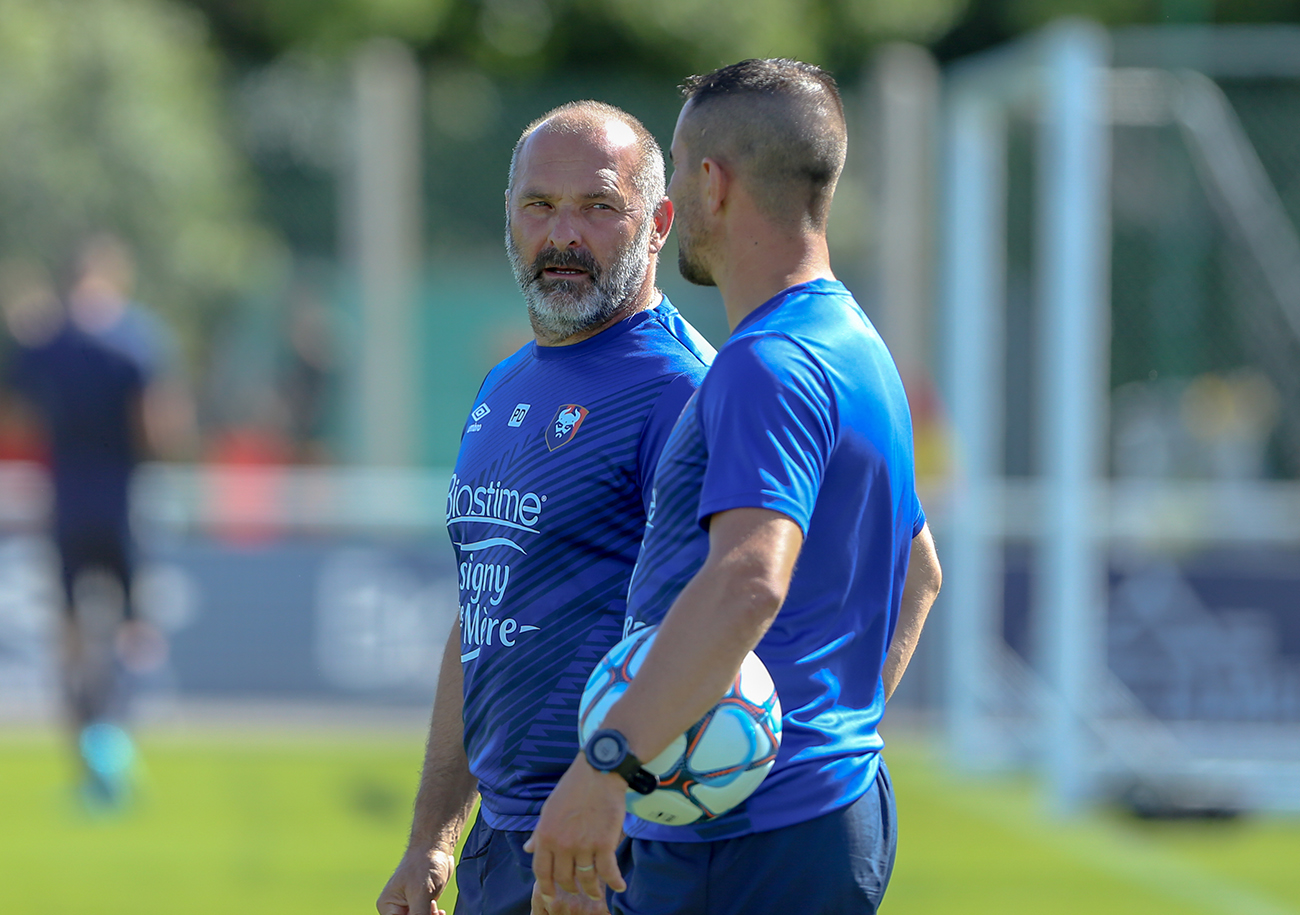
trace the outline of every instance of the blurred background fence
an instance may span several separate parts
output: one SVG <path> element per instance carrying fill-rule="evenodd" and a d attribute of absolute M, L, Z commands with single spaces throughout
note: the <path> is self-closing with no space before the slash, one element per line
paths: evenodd
<path fill-rule="evenodd" d="M 172 644 L 167 664 L 137 681 L 145 715 L 176 717 L 178 699 L 223 704 L 297 702 L 361 706 L 389 705 L 427 708 L 433 696 L 443 647 L 458 609 L 455 569 L 437 508 L 444 502 L 448 475 L 417 470 L 303 467 L 244 467 L 209 469 L 183 465 L 152 465 L 141 471 L 136 488 L 136 524 L 145 559 L 138 571 L 137 596 L 140 611 L 163 629 Z M 56 555 L 39 531 L 47 492 L 43 474 L 35 466 L 11 465 L 0 469 L 0 489 L 5 495 L 7 535 L 0 542 L 0 710 L 22 718 L 56 715 Z"/>

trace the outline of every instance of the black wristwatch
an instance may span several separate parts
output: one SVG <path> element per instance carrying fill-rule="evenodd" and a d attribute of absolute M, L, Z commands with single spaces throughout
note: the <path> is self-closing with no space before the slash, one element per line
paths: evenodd
<path fill-rule="evenodd" d="M 598 771 L 615 773 L 626 781 L 631 790 L 643 795 L 648 795 L 658 787 L 658 778 L 643 767 L 639 759 L 629 751 L 627 740 L 621 732 L 613 729 L 601 729 L 592 734 L 582 750 L 589 764 Z"/>

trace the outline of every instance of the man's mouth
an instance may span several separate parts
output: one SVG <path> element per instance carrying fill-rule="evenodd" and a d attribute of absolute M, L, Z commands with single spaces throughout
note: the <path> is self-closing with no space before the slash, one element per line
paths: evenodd
<path fill-rule="evenodd" d="M 550 279 L 561 280 L 569 280 L 581 277 L 589 276 L 588 271 L 577 267 L 545 267 L 542 272 L 544 276 Z"/>

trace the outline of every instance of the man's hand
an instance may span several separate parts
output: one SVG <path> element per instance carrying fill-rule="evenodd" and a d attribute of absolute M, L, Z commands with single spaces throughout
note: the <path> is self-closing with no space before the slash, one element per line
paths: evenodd
<path fill-rule="evenodd" d="M 556 896 L 543 897 L 539 885 L 535 882 L 531 902 L 531 915 L 608 915 L 608 910 L 605 904 L 602 881 L 600 885 L 602 890 L 599 899 L 592 899 L 584 895 L 570 894 L 560 890 Z"/>
<path fill-rule="evenodd" d="M 377 900 L 376 907 L 380 915 L 448 915 L 435 902 L 449 882 L 455 866 L 454 854 L 439 850 L 421 852 L 409 848 Z"/>
<path fill-rule="evenodd" d="M 459 656 L 461 637 L 459 621 L 452 626 L 445 646 L 431 720 L 420 787 L 415 801 L 411 834 L 406 853 L 375 904 L 381 915 L 445 915 L 435 902 L 451 878 L 455 868 L 454 849 L 472 810 L 476 794 L 476 780 L 469 769 L 463 744 L 462 702 L 462 669 Z"/>
<path fill-rule="evenodd" d="M 557 888 L 571 894 L 581 894 L 593 900 L 603 899 L 603 883 L 620 892 L 627 888 L 618 867 L 615 852 L 620 839 L 625 810 L 626 783 L 617 774 L 596 772 L 580 754 L 546 801 L 536 830 L 523 848 L 533 854 L 533 867 L 540 895 L 545 899 L 558 896 Z"/>

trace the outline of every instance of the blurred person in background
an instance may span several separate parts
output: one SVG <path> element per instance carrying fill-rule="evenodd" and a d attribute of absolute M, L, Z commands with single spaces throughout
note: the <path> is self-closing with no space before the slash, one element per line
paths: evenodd
<path fill-rule="evenodd" d="M 51 475 L 53 499 L 51 533 L 59 556 L 63 603 L 60 647 L 62 686 L 67 717 L 83 767 L 82 799 L 93 808 L 112 808 L 128 800 L 135 749 L 124 727 L 127 716 L 126 673 L 154 670 L 165 659 L 166 645 L 158 631 L 138 614 L 131 589 L 136 551 L 131 532 L 129 497 L 132 475 L 141 458 L 175 444 L 188 422 L 183 403 L 163 382 L 169 357 L 167 333 L 161 323 L 128 299 L 133 267 L 124 244 L 104 235 L 87 242 L 78 261 L 65 309 L 48 278 L 29 268 L 24 279 L 2 289 L 5 319 L 15 343 L 7 373 L 10 388 L 41 434 Z"/>
<path fill-rule="evenodd" d="M 68 315 L 71 323 L 105 345 L 122 353 L 138 366 L 145 380 L 142 413 L 146 442 L 152 454 L 161 458 L 174 459 L 191 455 L 195 432 L 193 402 L 180 371 L 178 345 L 171 330 L 156 313 L 134 300 L 135 262 L 129 247 L 114 234 L 102 233 L 91 236 L 83 243 L 77 260 L 73 285 L 68 296 Z"/>
<path fill-rule="evenodd" d="M 408 849 L 376 904 L 381 915 L 429 915 L 451 876 L 456 844 L 478 792 L 482 802 L 456 871 L 460 915 L 521 915 L 530 911 L 535 890 L 530 857 L 522 849 L 546 797 L 577 752 L 577 709 L 585 680 L 597 661 L 620 639 L 627 588 L 650 508 L 650 487 L 661 450 L 681 409 L 702 379 L 714 352 L 655 287 L 656 263 L 672 224 L 661 149 L 639 121 L 615 107 L 588 101 L 561 106 L 529 125 L 514 148 L 506 200 L 506 247 L 529 312 L 535 339 L 493 368 L 482 385 L 465 425 L 447 504 L 448 526 L 460 571 L 460 617 L 445 648 Z M 581 911 L 604 911 L 603 903 L 573 896 L 562 903 Z"/>

